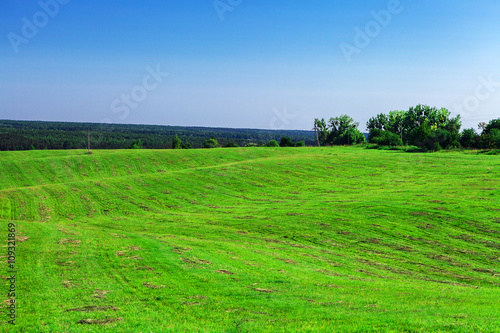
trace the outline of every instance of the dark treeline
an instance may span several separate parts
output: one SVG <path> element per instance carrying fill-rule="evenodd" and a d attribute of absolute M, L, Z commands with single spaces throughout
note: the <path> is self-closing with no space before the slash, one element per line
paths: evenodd
<path fill-rule="evenodd" d="M 152 125 L 133 125 L 59 122 L 23 121 L 0 120 L 0 150 L 4 151 L 8 150 L 53 149 L 82 149 L 87 148 L 87 132 L 90 128 L 91 149 L 123 149 L 136 148 L 139 144 L 141 148 L 152 149 L 168 149 L 173 148 L 173 139 L 177 135 L 188 148 L 203 148 L 207 140 L 214 137 L 222 147 L 241 146 L 262 146 L 273 140 L 280 140 L 284 135 L 294 141 L 304 141 L 306 145 L 315 145 L 314 132 L 310 131 L 215 128 L 166 126 Z"/>

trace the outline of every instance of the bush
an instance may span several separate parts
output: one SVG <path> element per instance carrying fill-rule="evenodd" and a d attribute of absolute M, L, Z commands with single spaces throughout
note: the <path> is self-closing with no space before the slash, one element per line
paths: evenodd
<path fill-rule="evenodd" d="M 460 138 L 460 144 L 465 148 L 478 148 L 479 142 L 479 136 L 472 127 L 471 129 L 466 129 L 461 133 Z"/>
<path fill-rule="evenodd" d="M 191 144 L 189 143 L 185 143 L 183 142 L 181 146 L 183 150 L 184 149 L 191 149 L 193 148 Z"/>
<path fill-rule="evenodd" d="M 291 139 L 288 137 L 282 137 L 279 145 L 281 146 L 279 147 L 293 147 L 295 146 Z"/>
<path fill-rule="evenodd" d="M 398 135 L 388 131 L 385 131 L 377 129 L 371 129 L 370 132 L 369 136 L 369 140 L 371 143 L 375 143 L 379 145 L 390 146 L 403 146 L 403 143 L 401 139 Z"/>
<path fill-rule="evenodd" d="M 212 138 L 205 141 L 204 144 L 204 148 L 210 149 L 213 148 L 220 148 L 220 146 L 217 140 L 213 135 Z"/>
<path fill-rule="evenodd" d="M 142 149 L 142 143 L 140 139 L 133 141 L 131 145 L 130 144 L 130 149 Z"/>
<path fill-rule="evenodd" d="M 280 146 L 278 142 L 275 140 L 270 140 L 267 145 L 267 147 L 278 147 Z"/>
<path fill-rule="evenodd" d="M 182 140 L 176 135 L 178 134 L 176 134 L 173 139 L 172 142 L 172 148 L 175 149 L 182 149 Z"/>
<path fill-rule="evenodd" d="M 295 143 L 295 147 L 304 147 L 306 146 L 304 141 L 300 141 Z"/>

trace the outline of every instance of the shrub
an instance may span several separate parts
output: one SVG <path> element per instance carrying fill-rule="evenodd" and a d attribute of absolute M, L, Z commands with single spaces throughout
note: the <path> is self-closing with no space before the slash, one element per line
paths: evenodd
<path fill-rule="evenodd" d="M 304 147 L 306 146 L 304 141 L 299 141 L 295 143 L 295 147 Z"/>
<path fill-rule="evenodd" d="M 289 137 L 282 137 L 279 145 L 281 146 L 279 147 L 294 147 L 294 143 L 292 141 Z"/>
<path fill-rule="evenodd" d="M 205 141 L 204 144 L 204 148 L 209 148 L 207 149 L 215 148 L 219 148 L 220 146 L 217 140 L 213 135 L 212 138 Z"/>
<path fill-rule="evenodd" d="M 267 147 L 278 147 L 280 146 L 278 142 L 275 140 L 270 140 L 267 145 Z"/>
<path fill-rule="evenodd" d="M 371 143 L 375 143 L 379 145 L 390 146 L 403 146 L 403 143 L 401 139 L 398 135 L 388 131 L 385 131 L 377 129 L 374 129 L 370 130 L 369 140 Z"/>
<path fill-rule="evenodd" d="M 460 144 L 465 148 L 478 148 L 479 140 L 479 136 L 472 127 L 471 129 L 466 129 L 461 133 L 460 138 Z"/>

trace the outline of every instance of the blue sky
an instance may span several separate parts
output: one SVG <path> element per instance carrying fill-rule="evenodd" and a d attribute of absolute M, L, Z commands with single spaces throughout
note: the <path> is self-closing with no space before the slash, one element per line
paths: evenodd
<path fill-rule="evenodd" d="M 353 117 L 364 131 L 368 117 L 392 110 L 406 109 L 419 103 L 446 108 L 462 115 L 464 127 L 476 127 L 478 122 L 500 117 L 500 2 L 491 0 L 480 1 L 380 0 L 367 1 L 213 0 L 200 1 L 62 0 L 20 1 L 5 0 L 0 3 L 0 119 L 71 121 L 253 128 L 311 129 L 314 117 L 327 118 L 345 113 Z M 357 52 L 345 55 L 346 44 Z M 378 13 L 380 22 L 376 21 L 373 13 Z"/>

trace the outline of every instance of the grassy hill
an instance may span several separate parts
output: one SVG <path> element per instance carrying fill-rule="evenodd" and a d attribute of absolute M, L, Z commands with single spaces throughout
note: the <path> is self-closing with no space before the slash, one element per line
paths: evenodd
<path fill-rule="evenodd" d="M 81 151 L 0 152 L 0 213 L 2 242 L 7 242 L 9 222 L 17 225 L 16 279 L 17 326 L 10 326 L 2 313 L 0 332 L 369 332 L 494 332 L 500 329 L 500 158 L 493 156 L 451 152 L 420 154 L 338 147 L 334 148 L 267 148 L 167 151 L 160 150 L 94 151 L 91 156 Z M 7 248 L 0 269 L 3 300 L 7 301 L 8 281 Z"/>

